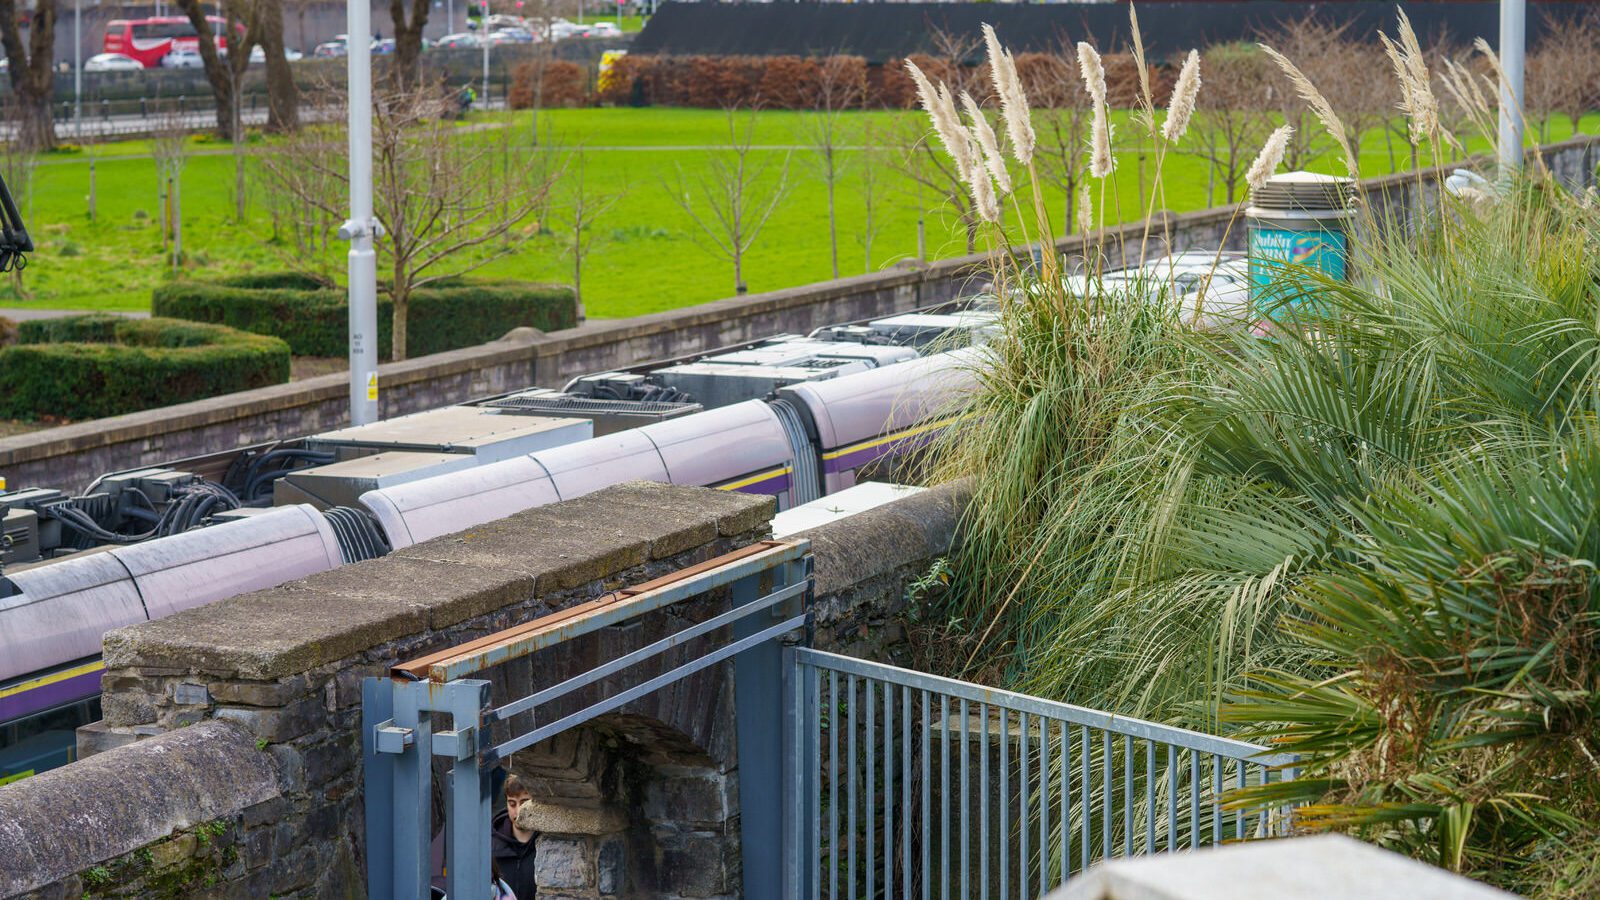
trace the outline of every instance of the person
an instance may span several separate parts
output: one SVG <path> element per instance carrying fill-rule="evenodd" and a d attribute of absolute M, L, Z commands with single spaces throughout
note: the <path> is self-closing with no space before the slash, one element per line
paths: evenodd
<path fill-rule="evenodd" d="M 535 870 L 535 845 L 537 836 L 532 827 L 532 796 L 517 775 L 513 774 L 507 777 L 504 787 L 506 803 L 504 811 L 497 812 L 492 821 L 492 840 L 491 859 L 512 892 L 518 897 L 531 898 L 536 897 Z"/>

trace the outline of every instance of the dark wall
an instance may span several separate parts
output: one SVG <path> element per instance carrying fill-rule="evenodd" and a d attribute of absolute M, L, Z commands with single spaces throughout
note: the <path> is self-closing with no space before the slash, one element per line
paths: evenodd
<path fill-rule="evenodd" d="M 996 4 L 992 3 L 664 3 L 634 44 L 633 51 L 686 55 L 820 55 L 843 52 L 878 62 L 936 49 L 932 37 L 937 30 L 977 38 L 981 23 L 990 23 L 1013 52 L 1048 51 L 1086 39 L 1104 51 L 1125 44 L 1129 31 L 1128 10 L 1123 3 Z M 1310 14 L 1350 26 L 1356 36 L 1394 28 L 1396 3 L 1360 2 L 1225 2 L 1139 3 L 1141 34 L 1151 56 L 1158 58 L 1213 43 L 1258 39 L 1279 23 Z M 1498 31 L 1498 2 L 1401 3 L 1423 40 L 1445 33 L 1461 43 L 1480 35 L 1494 42 Z M 1600 4 L 1575 2 L 1532 3 L 1527 28 L 1529 43 L 1536 43 L 1543 31 L 1572 17 L 1600 11 Z"/>

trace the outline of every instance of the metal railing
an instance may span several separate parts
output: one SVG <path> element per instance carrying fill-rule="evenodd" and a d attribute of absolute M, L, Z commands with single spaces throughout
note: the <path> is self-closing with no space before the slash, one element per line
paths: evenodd
<path fill-rule="evenodd" d="M 803 540 L 760 542 L 673 574 L 391 668 L 389 677 L 364 679 L 362 700 L 368 894 L 374 897 L 427 898 L 430 880 L 433 758 L 442 758 L 447 766 L 444 835 L 446 889 L 450 898 L 487 898 L 490 884 L 491 770 L 510 754 L 583 724 L 720 662 L 733 660 L 741 828 L 744 842 L 745 897 L 777 896 L 784 856 L 783 752 L 785 735 L 780 638 L 808 626 L 811 583 L 809 543 Z M 490 681 L 468 677 L 566 642 L 717 591 L 727 590 L 729 608 L 523 697 L 495 704 Z M 662 670 L 623 689 L 608 681 L 626 670 L 660 657 Z M 589 701 L 574 710 L 569 702 L 542 724 L 533 712 L 565 699 Z M 575 699 L 574 692 L 604 682 L 599 690 Z M 449 718 L 448 727 L 435 729 L 435 717 Z"/>
<path fill-rule="evenodd" d="M 1285 811 L 1229 807 L 1227 790 L 1292 778 L 1295 758 L 1256 745 L 804 648 L 789 648 L 793 705 L 810 711 L 791 733 L 791 756 L 803 768 L 793 796 L 804 851 L 791 864 L 799 898 L 1005 898 L 1041 895 L 1101 858 L 1177 850 L 1284 831 Z"/>

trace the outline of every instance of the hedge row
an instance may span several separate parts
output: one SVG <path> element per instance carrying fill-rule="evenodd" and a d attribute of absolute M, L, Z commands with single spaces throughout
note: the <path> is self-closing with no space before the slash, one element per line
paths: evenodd
<path fill-rule="evenodd" d="M 915 87 L 901 58 L 876 66 L 854 56 L 819 57 L 663 56 L 630 54 L 619 58 L 598 82 L 597 101 L 620 105 L 653 105 L 710 108 L 759 105 L 765 108 L 912 108 L 918 101 Z M 1027 53 L 1016 56 L 1019 75 L 1035 106 L 1049 107 L 1084 104 L 1076 59 L 1053 54 Z M 988 64 L 974 66 L 928 55 L 915 55 L 909 58 L 935 81 L 944 81 L 981 99 L 990 93 Z M 1137 65 L 1129 54 L 1107 54 L 1104 58 L 1112 106 L 1132 106 L 1138 88 Z M 1164 68 L 1151 66 L 1152 86 L 1162 104 L 1172 73 Z"/>
<path fill-rule="evenodd" d="M 541 108 L 575 107 L 588 105 L 592 100 L 587 69 L 576 63 L 563 60 L 550 60 L 541 64 L 536 61 L 525 61 L 513 68 L 513 80 L 507 97 L 511 108 L 518 110 L 532 108 L 537 99 Z M 542 85 L 540 76 L 542 69 Z"/>
<path fill-rule="evenodd" d="M 107 314 L 90 314 L 24 322 L 18 328 L 18 343 L 0 349 L 0 416 L 31 419 L 43 416 L 82 419 L 110 416 L 286 382 L 290 373 L 290 350 L 283 341 L 220 326 L 160 318 L 138 320 Z"/>
<path fill-rule="evenodd" d="M 295 355 L 336 357 L 348 354 L 348 300 L 344 290 L 307 274 L 277 272 L 243 276 L 210 282 L 178 282 L 161 286 L 153 292 L 152 314 L 227 326 L 283 339 Z M 408 317 L 408 359 L 497 340 L 515 327 L 530 326 L 547 332 L 576 326 L 576 302 L 571 288 L 530 283 L 448 280 L 412 292 Z M 380 294 L 378 314 L 380 356 L 392 356 L 392 301 Z"/>

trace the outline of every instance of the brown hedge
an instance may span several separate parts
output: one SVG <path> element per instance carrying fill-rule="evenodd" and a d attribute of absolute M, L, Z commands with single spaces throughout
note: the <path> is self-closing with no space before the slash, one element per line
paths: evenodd
<path fill-rule="evenodd" d="M 509 94 L 509 103 L 513 109 L 530 109 L 538 98 L 542 108 L 577 107 L 589 105 L 592 101 L 587 69 L 577 63 L 565 60 L 531 61 L 519 63 L 513 70 L 513 79 Z M 542 97 L 537 90 L 541 66 L 543 71 Z"/>
<path fill-rule="evenodd" d="M 758 105 L 764 108 L 791 109 L 819 108 L 830 94 L 836 108 L 913 108 L 917 102 L 916 89 L 901 59 L 871 66 L 858 56 L 813 57 L 665 56 L 630 54 L 618 59 L 597 92 L 598 102 L 620 105 L 651 105 L 708 108 Z M 1051 54 L 1027 53 L 1017 56 L 1018 72 L 1036 106 L 1046 107 L 1083 103 L 1083 92 L 1075 59 Z M 960 64 L 946 58 L 917 54 L 910 59 L 930 77 L 986 100 L 991 93 L 988 65 Z M 1103 58 L 1113 106 L 1130 107 L 1139 100 L 1137 68 L 1130 54 L 1106 54 Z M 1150 66 L 1151 82 L 1157 104 L 1164 104 L 1172 75 L 1165 67 Z"/>

